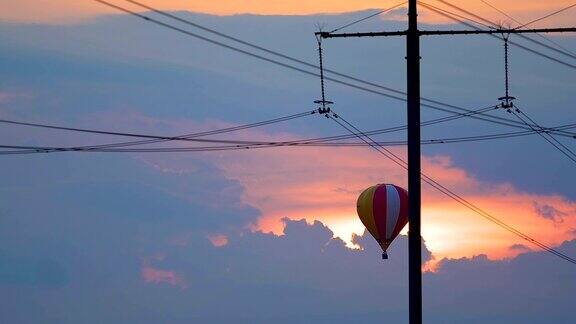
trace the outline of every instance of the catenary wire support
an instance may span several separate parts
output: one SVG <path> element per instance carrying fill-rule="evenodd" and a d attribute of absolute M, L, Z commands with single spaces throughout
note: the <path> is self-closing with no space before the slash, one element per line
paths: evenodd
<path fill-rule="evenodd" d="M 320 76 L 321 86 L 321 100 L 315 100 L 314 103 L 321 105 L 317 110 L 319 114 L 326 116 L 331 111 L 330 106 L 334 102 L 326 100 L 325 89 L 324 70 L 323 61 L 323 57 L 322 38 L 318 35 L 316 35 L 318 45 L 319 63 Z"/>
<path fill-rule="evenodd" d="M 502 38 L 504 41 L 504 51 L 505 85 L 505 96 L 498 98 L 501 102 L 500 107 L 507 110 L 511 114 L 510 108 L 511 110 L 514 106 L 513 101 L 517 98 L 510 96 L 509 85 L 509 39 L 510 33 L 503 33 Z"/>

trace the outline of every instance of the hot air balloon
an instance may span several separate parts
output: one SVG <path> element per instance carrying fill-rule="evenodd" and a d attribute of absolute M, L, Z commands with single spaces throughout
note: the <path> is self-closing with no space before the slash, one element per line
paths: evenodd
<path fill-rule="evenodd" d="M 360 195 L 357 202 L 357 212 L 361 221 L 369 232 L 381 246 L 383 252 L 382 256 L 383 260 L 388 258 L 387 249 L 408 221 L 408 194 L 406 190 L 398 186 L 391 184 L 378 184 L 363 191 Z"/>

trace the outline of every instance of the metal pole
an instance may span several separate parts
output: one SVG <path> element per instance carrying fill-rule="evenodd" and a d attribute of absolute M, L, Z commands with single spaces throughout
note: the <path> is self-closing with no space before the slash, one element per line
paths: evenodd
<path fill-rule="evenodd" d="M 409 21 L 407 33 L 407 99 L 408 149 L 408 182 L 409 206 L 409 324 L 422 324 L 422 285 L 421 262 L 421 169 L 420 130 L 420 52 L 417 10 L 417 0 L 410 0 L 408 13 Z"/>

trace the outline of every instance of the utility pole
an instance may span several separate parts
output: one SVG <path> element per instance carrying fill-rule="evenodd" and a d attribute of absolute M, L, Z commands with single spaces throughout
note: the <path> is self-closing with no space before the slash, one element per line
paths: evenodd
<path fill-rule="evenodd" d="M 407 89 L 407 117 L 408 159 L 408 173 L 409 229 L 408 233 L 409 245 L 409 324 L 422 324 L 422 274 L 421 269 L 422 265 L 421 254 L 421 145 L 420 122 L 420 38 L 418 31 L 418 23 L 417 0 L 410 0 L 408 12 L 408 28 L 406 37 Z"/>
<path fill-rule="evenodd" d="M 357 33 L 343 33 L 317 32 L 316 35 L 322 38 L 376 37 L 377 36 L 406 36 L 407 89 L 407 113 L 408 165 L 409 221 L 409 324 L 422 324 L 422 291 L 421 228 L 421 167 L 420 100 L 420 36 L 445 35 L 499 34 L 504 35 L 524 33 L 543 33 L 576 32 L 576 27 L 566 28 L 516 29 L 468 30 L 424 31 L 418 30 L 418 13 L 417 0 L 408 0 L 408 29 L 404 31 Z"/>

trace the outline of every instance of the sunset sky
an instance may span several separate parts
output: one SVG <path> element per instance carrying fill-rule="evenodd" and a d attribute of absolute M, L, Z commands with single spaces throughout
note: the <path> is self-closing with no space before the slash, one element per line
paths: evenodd
<path fill-rule="evenodd" d="M 144 3 L 160 9 L 169 10 L 182 10 L 219 15 L 253 14 L 264 15 L 306 15 L 322 13 L 334 14 L 372 9 L 386 9 L 403 1 L 394 1 L 360 0 L 359 1 L 331 0 L 290 1 L 268 0 L 233 0 L 211 1 L 181 0 L 151 0 Z M 10 21 L 59 23 L 82 20 L 102 14 L 118 13 L 113 9 L 105 7 L 93 1 L 61 0 L 24 0 L 18 1 L 2 0 L 0 18 Z M 569 6 L 573 3 L 568 0 L 558 0 L 547 2 L 535 1 L 510 0 L 512 1 L 493 1 L 498 8 L 512 15 L 520 21 L 541 17 L 544 12 Z M 510 20 L 501 15 L 479 0 L 461 0 L 456 3 L 484 17 L 502 20 Z M 548 20 L 546 24 L 573 22 L 573 16 L 567 13 Z M 438 21 L 441 17 L 434 17 L 422 11 L 425 20 Z M 429 4 L 438 5 L 437 1 L 433 0 Z"/>
<path fill-rule="evenodd" d="M 367 147 L 282 147 L 220 152 L 157 153 L 59 153 L 0 156 L 0 299 L 0 322 L 13 323 L 187 323 L 191 322 L 372 323 L 388 317 L 391 323 L 407 323 L 407 249 L 406 228 L 390 249 L 390 260 L 381 262 L 378 248 L 356 215 L 356 199 L 362 190 L 380 182 L 407 186 L 406 171 Z M 89 0 L 0 0 L 0 119 L 104 130 L 172 136 L 235 126 L 313 110 L 320 91 L 319 79 L 159 27 Z M 422 220 L 425 316 L 430 323 L 488 322 L 569 323 L 573 312 L 570 297 L 576 290 L 576 266 L 543 251 L 423 184 Z M 495 140 L 423 146 L 422 167 L 426 174 L 512 227 L 576 258 L 576 164 L 536 134 Z M 329 30 L 399 3 L 392 1 L 226 1 L 142 0 L 145 4 L 176 13 L 179 17 L 308 62 L 317 63 L 315 32 L 318 24 Z M 504 91 L 503 42 L 483 36 L 422 39 L 422 96 L 473 110 L 497 104 Z M 570 34 L 533 38 L 546 47 L 512 35 L 512 41 L 526 48 L 510 47 L 510 87 L 519 108 L 547 128 L 575 123 L 576 39 Z M 404 41 L 399 38 L 325 40 L 324 49 L 328 68 L 395 89 L 405 90 Z M 326 91 L 337 112 L 365 131 L 406 124 L 405 103 L 328 81 Z M 310 116 L 210 138 L 253 141 L 284 141 L 346 134 L 345 130 L 324 117 Z M 73 147 L 133 140 L 122 137 L 76 133 L 0 124 L 1 145 Z M 573 4 L 569 1 L 501 1 L 462 0 L 450 2 L 502 25 L 518 25 L 486 4 L 491 4 L 524 23 Z M 518 129 L 469 118 L 463 118 L 422 128 L 423 140 L 514 132 Z M 215 40 L 289 64 L 295 63 L 142 10 L 125 0 L 108 1 Z M 350 27 L 346 31 L 398 30 L 404 28 L 406 9 L 402 6 L 392 12 Z M 421 28 L 465 28 L 421 7 Z M 539 27 L 576 25 L 575 7 L 533 25 Z M 404 131 L 374 136 L 379 141 L 405 140 Z M 422 107 L 422 120 L 446 117 L 446 113 Z M 574 152 L 574 139 L 568 136 L 557 139 Z M 505 110 L 490 110 L 487 114 L 513 119 Z M 429 4 L 455 12 L 442 1 L 428 0 Z M 164 147 L 185 147 L 210 144 L 168 143 Z M 406 146 L 394 146 L 391 151 L 405 158 Z M 485 300 L 490 315 L 474 307 Z M 538 305 L 528 311 L 521 311 L 526 304 Z M 533 54 L 531 48 L 557 61 Z"/>

